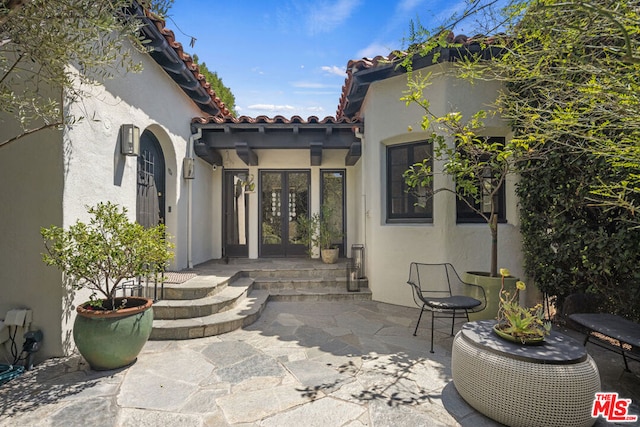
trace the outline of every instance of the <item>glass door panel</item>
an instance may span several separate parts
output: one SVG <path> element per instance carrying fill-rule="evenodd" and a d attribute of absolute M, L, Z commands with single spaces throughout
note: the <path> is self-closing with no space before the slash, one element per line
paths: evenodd
<path fill-rule="evenodd" d="M 248 195 L 244 183 L 247 179 L 248 171 L 224 170 L 224 204 L 224 230 L 223 234 L 224 244 L 224 255 L 231 257 L 248 257 Z"/>
<path fill-rule="evenodd" d="M 297 231 L 297 218 L 301 215 L 308 215 L 309 188 L 310 176 L 308 171 L 261 171 L 260 178 L 261 210 L 260 215 L 260 256 L 278 256 L 282 257 L 293 256 L 302 256 L 306 254 L 306 248 L 302 243 Z"/>
<path fill-rule="evenodd" d="M 326 205 L 329 209 L 331 216 L 329 220 L 330 225 L 341 237 L 332 242 L 340 249 L 340 256 L 345 256 L 345 246 L 344 242 L 346 237 L 345 226 L 345 214 L 344 210 L 345 198 L 345 170 L 321 170 L 321 204 Z"/>
<path fill-rule="evenodd" d="M 280 172 L 261 172 L 262 213 L 261 232 L 261 243 L 264 245 L 282 245 L 282 200 L 283 174 Z"/>
<path fill-rule="evenodd" d="M 289 245 L 303 245 L 301 237 L 298 231 L 297 221 L 300 216 L 308 217 L 309 195 L 309 176 L 307 172 L 294 172 L 288 174 L 288 208 L 287 219 L 288 217 L 287 231 L 288 241 Z"/>

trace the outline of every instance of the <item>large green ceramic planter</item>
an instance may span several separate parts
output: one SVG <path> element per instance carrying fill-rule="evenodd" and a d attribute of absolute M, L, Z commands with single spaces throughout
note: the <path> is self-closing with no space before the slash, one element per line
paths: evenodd
<path fill-rule="evenodd" d="M 150 335 L 153 321 L 152 299 L 136 297 L 127 297 L 127 303 L 125 308 L 114 311 L 99 311 L 87 309 L 86 303 L 77 307 L 77 314 L 74 326 L 73 335 L 76 346 L 81 354 L 94 370 L 105 370 L 114 369 L 126 366 L 134 362 Z M 121 306 L 123 298 L 116 298 L 116 306 Z"/>
<path fill-rule="evenodd" d="M 468 283 L 474 284 L 483 287 L 487 300 L 487 305 L 485 309 L 476 313 L 469 313 L 469 317 L 470 321 L 496 319 L 499 307 L 499 297 L 502 281 L 502 277 L 490 277 L 488 273 L 482 272 L 466 272 L 463 276 L 463 280 Z M 517 278 L 509 276 L 504 278 L 504 285 L 505 289 L 512 294 L 515 293 Z"/>

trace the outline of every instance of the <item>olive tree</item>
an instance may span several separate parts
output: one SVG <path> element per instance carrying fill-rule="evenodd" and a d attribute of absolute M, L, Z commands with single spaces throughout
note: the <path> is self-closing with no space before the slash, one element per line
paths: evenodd
<path fill-rule="evenodd" d="M 517 171 L 522 177 L 519 189 L 526 270 L 547 293 L 561 297 L 573 291 L 592 291 L 612 302 L 609 307 L 637 317 L 640 310 L 620 302 L 638 301 L 640 279 L 631 266 L 637 263 L 637 209 L 640 193 L 640 88 L 640 1 L 602 0 L 598 1 L 560 0 L 511 0 L 499 11 L 493 1 L 469 1 L 467 9 L 444 26 L 431 31 L 414 31 L 414 35 L 423 36 L 409 50 L 410 55 L 423 54 L 445 46 L 455 46 L 454 40 L 446 39 L 450 31 L 472 23 L 481 13 L 487 28 L 498 30 L 473 39 L 482 46 L 500 49 L 501 54 L 488 62 L 479 57 L 469 57 L 454 67 L 461 77 L 476 81 L 491 80 L 503 82 L 503 88 L 491 109 L 510 121 L 514 134 L 512 143 L 534 154 L 531 159 L 519 163 Z"/>
<path fill-rule="evenodd" d="M 129 42 L 139 49 L 144 49 L 144 43 L 139 37 L 140 20 L 136 19 L 130 8 L 139 4 L 142 8 L 149 8 L 161 15 L 167 12 L 173 0 L 1 0 L 0 5 L 0 110 L 20 124 L 20 130 L 0 141 L 0 148 L 12 143 L 27 135 L 49 128 L 61 128 L 82 118 L 63 114 L 62 97 L 73 99 L 80 95 L 77 82 L 88 84 L 111 77 L 117 72 L 140 71 L 141 65 L 132 58 L 130 50 L 126 47 Z"/>

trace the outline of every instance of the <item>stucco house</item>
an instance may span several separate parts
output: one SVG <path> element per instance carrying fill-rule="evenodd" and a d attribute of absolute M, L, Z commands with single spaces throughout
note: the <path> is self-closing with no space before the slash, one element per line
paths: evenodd
<path fill-rule="evenodd" d="M 86 89 L 92 93 L 79 103 L 66 106 L 70 112 L 85 116 L 89 110 L 95 119 L 81 121 L 69 129 L 41 131 L 3 149 L 0 155 L 0 236 L 0 319 L 11 308 L 24 307 L 33 310 L 32 329 L 41 329 L 46 337 L 38 358 L 65 355 L 72 350 L 71 328 L 75 312 L 69 308 L 86 298 L 84 294 L 71 298 L 61 285 L 61 273 L 40 261 L 43 246 L 39 228 L 55 224 L 65 227 L 87 217 L 85 206 L 108 200 L 127 207 L 132 218 L 146 225 L 163 221 L 174 238 L 175 256 L 170 269 L 178 271 L 212 259 L 229 258 L 305 257 L 305 247 L 296 239 L 295 217 L 317 212 L 324 202 L 333 205 L 341 218 L 344 235 L 339 243 L 342 257 L 349 257 L 352 244 L 365 244 L 366 273 L 373 300 L 414 307 L 409 286 L 405 285 L 410 261 L 453 263 L 460 270 L 486 270 L 489 263 L 489 229 L 460 210 L 453 194 L 438 194 L 425 209 L 417 208 L 402 186 L 402 171 L 431 152 L 427 134 L 419 131 L 423 111 L 400 100 L 408 75 L 394 65 L 394 57 L 354 60 L 347 65 L 346 79 L 335 118 L 231 117 L 162 21 L 146 16 L 144 33 L 155 50 L 149 54 L 134 52 L 145 69 Z M 456 110 L 468 115 L 494 101 L 498 88 L 494 83 L 471 86 L 448 73 L 457 54 L 444 48 L 437 64 L 425 59 L 417 68 L 428 67 L 436 79 L 429 89 L 432 106 L 438 114 Z M 501 210 L 499 259 L 517 275 L 522 276 L 520 238 L 513 181 L 508 181 Z M 496 117 L 487 122 L 486 136 L 510 138 L 509 124 Z M 127 155 L 128 132 L 140 132 L 140 155 Z M 434 186 L 454 186 L 449 178 L 437 173 Z M 16 131 L 5 119 L 0 134 Z"/>

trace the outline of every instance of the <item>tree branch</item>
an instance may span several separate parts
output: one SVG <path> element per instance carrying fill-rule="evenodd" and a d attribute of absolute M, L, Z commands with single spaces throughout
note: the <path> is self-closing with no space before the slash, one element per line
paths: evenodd
<path fill-rule="evenodd" d="M 21 134 L 9 139 L 4 142 L 0 143 L 0 149 L 27 136 L 38 132 L 44 130 L 61 126 L 64 124 L 61 120 L 60 122 L 56 122 L 48 124 L 43 125 L 43 126 L 25 131 Z"/>

